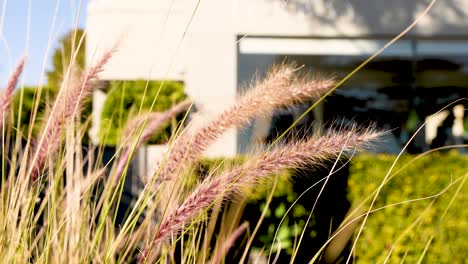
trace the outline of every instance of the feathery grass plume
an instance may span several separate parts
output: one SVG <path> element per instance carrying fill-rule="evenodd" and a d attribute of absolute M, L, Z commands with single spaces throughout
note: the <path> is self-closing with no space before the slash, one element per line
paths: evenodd
<path fill-rule="evenodd" d="M 54 105 L 45 125 L 40 134 L 41 135 L 36 149 L 32 163 L 33 165 L 31 175 L 32 180 L 35 181 L 39 174 L 40 170 L 44 167 L 47 156 L 51 155 L 55 155 L 58 150 L 60 145 L 61 135 L 63 129 L 66 122 L 70 121 L 82 105 L 84 100 L 83 99 L 91 95 L 98 81 L 98 75 L 103 69 L 105 65 L 116 51 L 118 45 L 112 46 L 112 48 L 105 52 L 95 65 L 85 72 L 83 73 L 78 82 L 69 84 L 65 80 L 56 99 Z"/>
<path fill-rule="evenodd" d="M 364 147 L 373 140 L 379 137 L 381 133 L 375 132 L 373 127 L 363 128 L 359 129 L 354 127 L 348 130 L 335 132 L 329 134 L 321 137 L 317 136 L 313 136 L 306 140 L 277 147 L 268 152 L 256 157 L 254 157 L 242 165 L 222 175 L 208 178 L 200 184 L 184 202 L 166 218 L 162 222 L 157 233 L 155 234 L 154 243 L 167 239 L 171 234 L 175 233 L 184 227 L 183 223 L 190 221 L 213 203 L 217 199 L 226 195 L 229 196 L 235 194 L 244 186 L 252 186 L 260 180 L 273 174 L 278 173 L 287 168 L 294 168 L 312 164 L 319 164 L 319 161 L 337 156 L 341 151 L 349 151 L 360 147 Z"/>
<path fill-rule="evenodd" d="M 136 150 L 142 145 L 149 141 L 152 135 L 162 126 L 181 113 L 188 110 L 191 107 L 192 103 L 190 100 L 184 100 L 174 106 L 168 110 L 164 112 L 158 112 L 146 114 L 137 117 L 133 119 L 129 122 L 124 130 L 124 138 L 127 139 L 133 135 L 139 132 L 143 125 L 147 125 L 142 129 L 139 139 L 137 135 L 137 141 L 134 146 L 134 149 L 132 149 L 132 144 L 128 144 L 123 155 L 119 159 L 117 167 L 116 172 L 117 177 L 116 182 L 118 182 L 123 173 L 126 166 L 129 161 L 130 156 L 132 152 Z"/>
<path fill-rule="evenodd" d="M 228 252 L 232 247 L 236 241 L 245 231 L 249 227 L 249 223 L 248 222 L 244 222 L 241 226 L 237 227 L 227 239 L 227 240 L 223 242 L 222 246 L 216 251 L 214 256 L 212 260 L 207 263 L 214 264 L 221 263 L 223 258 Z"/>
<path fill-rule="evenodd" d="M 5 117 L 12 100 L 13 91 L 17 84 L 20 76 L 24 69 L 25 64 L 26 60 L 26 56 L 24 56 L 19 62 L 9 79 L 5 89 L 1 97 L 0 98 L 0 115 L 1 113 L 0 122 L 0 127 L 4 126 L 3 125 L 3 121 Z"/>
<path fill-rule="evenodd" d="M 254 84 L 250 87 L 245 95 L 241 97 L 239 101 L 221 113 L 213 120 L 203 127 L 191 133 L 183 133 L 171 148 L 167 159 L 160 169 L 158 177 L 164 179 L 168 179 L 177 171 L 189 165 L 200 157 L 204 150 L 226 131 L 230 128 L 237 127 L 247 124 L 250 120 L 256 116 L 267 114 L 276 109 L 288 106 L 292 104 L 314 99 L 318 98 L 331 88 L 335 81 L 331 79 L 322 79 L 308 75 L 300 75 L 296 67 L 289 65 L 283 64 L 273 68 L 267 75 L 265 79 Z"/>

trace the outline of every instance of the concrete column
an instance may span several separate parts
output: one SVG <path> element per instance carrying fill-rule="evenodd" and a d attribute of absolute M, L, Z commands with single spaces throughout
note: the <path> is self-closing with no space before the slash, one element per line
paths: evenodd
<path fill-rule="evenodd" d="M 196 104 L 196 106 L 200 111 L 197 118 L 201 122 L 205 122 L 212 116 L 221 111 L 234 102 L 237 92 L 237 47 L 236 43 L 237 39 L 235 35 L 231 33 L 203 33 L 191 37 L 186 64 L 188 69 L 185 80 L 186 91 Z M 237 150 L 237 134 L 235 129 L 231 129 L 218 141 L 210 147 L 206 154 L 208 156 L 232 156 L 236 154 Z"/>
<path fill-rule="evenodd" d="M 104 103 L 107 97 L 107 94 L 103 91 L 98 89 L 93 92 L 92 106 L 93 110 L 92 119 L 92 124 L 88 134 L 92 143 L 94 144 L 98 144 L 99 142 L 99 132 L 101 120 L 101 114 L 103 109 Z"/>

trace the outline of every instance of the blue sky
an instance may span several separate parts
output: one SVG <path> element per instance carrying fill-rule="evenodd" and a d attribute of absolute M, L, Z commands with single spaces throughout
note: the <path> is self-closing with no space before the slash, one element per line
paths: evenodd
<path fill-rule="evenodd" d="M 46 70 L 50 68 L 52 55 L 54 50 L 58 45 L 58 39 L 75 26 L 78 17 L 78 26 L 83 28 L 85 24 L 87 4 L 89 0 L 3 0 L 0 4 L 0 33 L 2 38 L 0 40 L 0 86 L 4 86 L 12 69 L 24 54 L 28 54 L 27 65 L 22 77 L 22 84 L 27 85 L 38 85 L 41 80 L 41 76 L 44 76 L 43 65 L 46 65 Z M 50 39 L 51 46 L 49 51 L 47 51 L 49 40 Z M 44 77 L 41 83 L 47 83 Z M 81 12 L 78 11 L 81 2 Z M 54 14 L 56 14 L 56 18 L 54 23 Z M 28 23 L 30 27 L 28 35 Z M 27 16 L 29 12 L 32 16 Z"/>

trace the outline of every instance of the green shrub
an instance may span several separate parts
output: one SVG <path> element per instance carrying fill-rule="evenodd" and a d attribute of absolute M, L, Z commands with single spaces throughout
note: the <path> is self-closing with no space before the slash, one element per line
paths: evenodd
<path fill-rule="evenodd" d="M 465 117 L 464 122 L 464 126 L 465 136 L 468 137 L 468 117 Z"/>
<path fill-rule="evenodd" d="M 31 115 L 33 111 L 36 95 L 38 91 L 38 87 L 26 87 L 19 89 L 15 92 L 12 103 L 13 110 L 14 126 L 16 127 L 19 119 L 19 126 L 17 129 L 22 132 L 25 137 L 26 137 L 29 130 L 30 124 Z M 40 126 L 42 125 L 41 122 L 36 122 L 43 119 L 43 117 L 47 104 L 54 95 L 51 89 L 43 86 L 37 112 L 36 121 L 33 126 L 33 135 L 36 136 L 39 132 Z M 21 104 L 21 113 L 19 112 L 20 102 Z M 23 97 L 21 100 L 21 93 L 23 93 Z"/>
<path fill-rule="evenodd" d="M 460 182 L 437 198 L 429 208 L 430 200 L 406 203 L 371 214 L 365 226 L 364 231 L 357 244 L 356 255 L 359 263 L 382 263 L 392 246 L 409 226 L 421 216 L 421 221 L 412 228 L 398 241 L 391 255 L 389 263 L 416 263 L 421 256 L 431 237 L 433 237 L 425 256 L 424 263 L 467 263 L 468 255 L 466 248 L 468 237 L 468 185 L 463 185 L 461 191 L 455 196 L 453 204 L 449 207 L 450 200 L 454 197 Z M 434 153 L 412 162 L 413 156 L 403 156 L 394 172 L 403 166 L 409 165 L 386 184 L 379 195 L 374 208 L 422 197 L 426 197 L 439 193 L 451 183 L 451 177 L 455 180 L 466 175 L 467 171 L 468 157 L 453 152 L 448 154 Z M 361 155 L 353 160 L 349 182 L 349 198 L 356 205 L 374 191 L 379 185 L 396 157 L 387 155 Z M 446 209 L 446 215 L 441 218 Z"/>
<path fill-rule="evenodd" d="M 26 139 L 30 127 L 30 123 L 38 89 L 39 87 L 32 86 L 30 87 L 25 87 L 18 89 L 15 93 L 12 101 L 14 126 L 16 127 L 19 119 L 19 126 L 16 131 L 20 131 Z M 43 123 L 44 115 L 47 108 L 51 108 L 54 99 L 57 95 L 57 88 L 53 88 L 46 86 L 42 87 L 41 97 L 39 101 L 38 109 L 33 127 L 32 134 L 34 136 L 38 136 L 40 130 Z M 82 124 L 85 124 L 92 111 L 92 107 L 91 100 L 85 100 L 81 113 L 80 120 Z M 82 144 L 87 144 L 89 139 L 86 132 L 81 139 Z M 21 114 L 19 111 L 20 102 L 21 104 Z M 23 93 L 23 97 L 21 100 L 21 93 Z M 87 124 L 87 129 L 89 128 L 89 124 Z"/>
<path fill-rule="evenodd" d="M 149 81 L 139 80 L 137 81 L 110 81 L 110 88 L 105 101 L 101 118 L 101 125 L 99 135 L 102 143 L 106 145 L 117 145 L 121 138 L 121 134 L 128 120 L 132 117 L 150 110 L 154 99 L 157 99 L 152 111 L 163 111 L 168 109 L 175 104 L 185 99 L 183 83 L 171 81 L 166 81 L 163 83 L 159 81 Z M 167 142 L 171 135 L 171 124 L 167 124 L 160 129 L 161 132 L 154 135 L 149 142 L 151 144 L 158 144 Z"/>

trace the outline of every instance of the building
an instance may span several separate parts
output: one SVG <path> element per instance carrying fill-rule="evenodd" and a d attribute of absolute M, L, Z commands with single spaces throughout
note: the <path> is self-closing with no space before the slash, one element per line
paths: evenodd
<path fill-rule="evenodd" d="M 160 0 L 156 1 L 94 0 L 88 5 L 87 32 L 87 62 L 89 63 L 118 40 L 122 39 L 119 51 L 107 66 L 101 76 L 103 80 L 168 79 L 184 81 L 187 92 L 203 110 L 205 116 L 224 108 L 256 73 L 262 75 L 273 63 L 288 59 L 307 65 L 308 69 L 343 76 L 411 24 L 427 5 L 429 1 L 415 1 L 355 0 L 351 1 L 265 0 Z M 312 118 L 319 122 L 331 120 L 338 116 L 360 120 L 376 120 L 382 128 L 395 130 L 391 152 L 399 150 L 412 131 L 425 120 L 431 121 L 419 140 L 421 149 L 433 142 L 444 119 L 449 116 L 455 120 L 452 130 L 459 140 L 463 135 L 464 111 L 447 111 L 435 116 L 430 115 L 453 100 L 468 95 L 468 1 L 460 0 L 437 1 L 432 9 L 413 30 L 352 78 L 327 103 L 316 110 Z M 245 151 L 256 136 L 257 129 L 251 127 L 243 131 L 231 130 L 209 150 L 207 154 L 228 156 Z M 98 113 L 106 94 L 98 90 L 94 96 L 94 109 Z M 95 115 L 94 130 L 99 126 L 99 115 Z M 255 124 L 270 124 L 259 119 Z"/>

